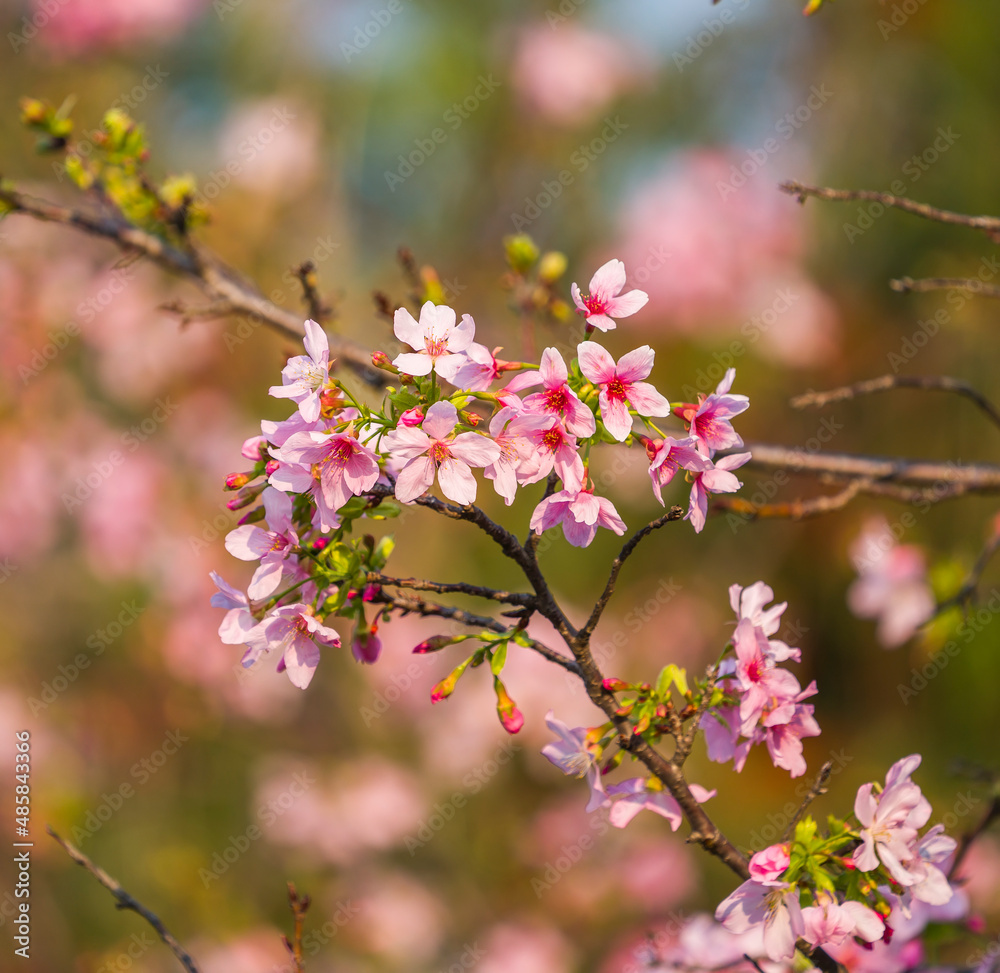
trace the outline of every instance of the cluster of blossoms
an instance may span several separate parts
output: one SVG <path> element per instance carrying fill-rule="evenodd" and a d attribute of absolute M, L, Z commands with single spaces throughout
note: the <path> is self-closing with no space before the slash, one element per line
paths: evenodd
<path fill-rule="evenodd" d="M 857 826 L 830 816 L 830 836 L 818 836 L 815 820 L 807 817 L 797 825 L 794 839 L 756 853 L 749 862 L 750 878 L 719 905 L 715 916 L 729 931 L 739 934 L 758 927 L 762 933 L 764 953 L 773 960 L 790 959 L 800 938 L 815 947 L 843 948 L 855 940 L 867 943 L 891 940 L 895 927 L 886 920 L 896 913 L 908 918 L 917 904 L 948 908 L 959 895 L 946 877 L 947 864 L 956 850 L 956 840 L 942 834 L 942 825 L 935 826 L 918 835 L 932 813 L 930 805 L 910 776 L 922 760 L 917 754 L 898 761 L 889 771 L 883 788 L 873 782 L 862 785 L 857 794 L 854 812 Z"/>
<path fill-rule="evenodd" d="M 730 603 L 737 616 L 737 626 L 732 641 L 734 655 L 723 659 L 718 669 L 718 684 L 733 702 L 705 713 L 701 720 L 711 760 L 719 762 L 733 761 L 735 771 L 741 771 L 752 746 L 764 742 L 775 766 L 787 770 L 793 778 L 805 774 L 806 766 L 802 753 L 802 738 L 820 735 L 820 729 L 813 716 L 814 706 L 802 701 L 816 694 L 815 681 L 803 689 L 791 671 L 776 666 L 779 662 L 800 660 L 800 650 L 771 637 L 778 631 L 786 603 L 766 607 L 774 596 L 772 589 L 762 581 L 743 589 L 736 584 L 729 588 Z"/>
<path fill-rule="evenodd" d="M 394 335 L 409 348 L 392 359 L 378 351 L 372 364 L 398 377 L 399 385 L 388 389 L 380 410 L 361 404 L 331 372 L 329 341 L 318 323 L 306 321 L 305 354 L 290 359 L 271 395 L 293 401 L 298 409 L 284 421 L 262 421 L 262 435 L 245 442 L 242 455 L 254 462 L 254 469 L 228 477 L 227 487 L 239 491 L 231 510 L 260 502 L 227 538 L 227 548 L 235 557 L 260 563 L 245 595 L 219 580 L 214 604 L 230 610 L 219 632 L 224 642 L 245 645 L 244 666 L 272 652 L 295 685 L 305 688 L 314 673 L 322 647 L 340 645 L 337 633 L 323 622 L 332 614 L 354 621 L 353 653 L 359 661 L 374 662 L 381 648 L 376 632 L 385 610 L 368 621 L 364 606 L 379 596 L 366 577 L 384 566 L 393 542 L 369 536 L 347 543 L 354 521 L 395 516 L 399 504 L 420 503 L 435 484 L 445 498 L 465 507 L 477 499 L 477 469 L 509 506 L 520 489 L 546 480 L 548 486 L 530 516 L 530 528 L 538 534 L 560 524 L 570 545 L 589 546 L 601 526 L 621 536 L 627 527 L 610 499 L 596 495 L 588 472 L 592 447 L 599 443 L 642 443 L 648 452 L 654 494 L 663 505 L 662 488 L 683 468 L 692 483 L 687 518 L 701 532 L 710 492 L 733 492 L 741 485 L 731 471 L 749 458 L 748 452 L 714 459 L 717 450 L 743 445 L 730 420 L 749 406 L 747 397 L 729 394 L 734 375 L 731 369 L 715 393 L 696 403 L 672 403 L 646 381 L 654 364 L 654 351 L 645 345 L 616 359 L 596 341 L 583 340 L 569 363 L 557 347 L 545 348 L 538 365 L 504 360 L 476 341 L 473 317 L 427 301 L 416 318 L 403 307 L 394 312 Z M 595 273 L 587 297 L 573 284 L 573 297 L 587 321 L 587 334 L 615 329 L 615 318 L 633 314 L 647 302 L 641 290 L 625 292 L 625 265 L 613 259 Z M 652 422 L 672 415 L 683 420 L 687 435 L 666 436 Z M 637 416 L 651 436 L 632 431 Z"/>

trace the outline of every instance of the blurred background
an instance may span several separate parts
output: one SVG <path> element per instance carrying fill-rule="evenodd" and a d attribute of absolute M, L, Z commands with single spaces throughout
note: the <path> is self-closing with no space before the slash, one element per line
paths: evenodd
<path fill-rule="evenodd" d="M 998 397 L 996 306 L 952 292 L 902 296 L 887 289 L 890 276 L 993 276 L 997 250 L 985 237 L 854 204 L 798 203 L 775 189 L 782 179 L 894 191 L 965 213 L 1000 213 L 998 8 L 967 0 L 901 4 L 843 0 L 803 19 L 800 0 L 504 0 L 287 0 L 1 0 L 0 172 L 41 197 L 73 199 L 66 173 L 19 128 L 17 98 L 76 99 L 77 135 L 87 137 L 110 107 L 122 107 L 147 126 L 154 175 L 194 173 L 213 218 L 202 238 L 285 307 L 302 307 L 290 267 L 312 258 L 341 332 L 391 352 L 394 338 L 370 299 L 374 288 L 403 304 L 408 287 L 394 256 L 401 244 L 438 272 L 450 304 L 476 318 L 479 340 L 518 356 L 523 333 L 503 288 L 503 236 L 522 231 L 570 259 L 563 294 L 612 256 L 625 260 L 631 285 L 649 292 L 649 306 L 605 338 L 615 356 L 644 342 L 657 348 L 654 381 L 674 401 L 711 391 L 731 357 L 752 407 L 736 424 L 746 440 L 841 451 L 970 461 L 995 459 L 999 434 L 966 401 L 903 391 L 806 413 L 789 409 L 791 395 L 888 373 L 954 375 Z M 524 731 L 509 739 L 498 724 L 486 674 L 469 672 L 450 701 L 431 708 L 427 692 L 459 659 L 409 651 L 443 626 L 409 619 L 383 628 L 384 657 L 371 668 L 329 651 L 305 694 L 267 667 L 248 676 L 237 666 L 242 649 L 219 643 L 209 571 L 245 587 L 253 568 L 226 555 L 225 474 L 244 467 L 239 444 L 288 408 L 267 395 L 293 345 L 240 319 L 180 323 L 161 304 L 199 299 L 195 290 L 84 236 L 15 217 L 0 222 L 0 435 L 8 470 L 0 486 L 0 746 L 2 806 L 9 809 L 15 730 L 33 734 L 33 969 L 160 973 L 176 961 L 42 834 L 50 822 L 159 914 L 209 973 L 290 969 L 279 935 L 290 930 L 285 881 L 314 896 L 305 947 L 315 973 L 464 970 L 561 973 L 636 969 L 645 934 L 716 903 L 735 886 L 729 872 L 646 814 L 621 833 L 584 811 L 586 791 L 540 757 L 548 708 L 572 726 L 596 723 L 598 714 L 560 670 L 512 652 L 508 686 L 527 716 Z M 863 501 L 817 521 L 741 523 L 716 515 L 698 537 L 684 523 L 660 532 L 635 558 L 594 642 L 609 673 L 647 679 L 669 661 L 700 671 L 730 635 L 727 585 L 765 579 L 789 605 L 782 634 L 803 649 L 800 682 L 817 679 L 820 736 L 804 744 L 811 771 L 833 758 L 836 774 L 816 813 L 848 813 L 857 787 L 914 750 L 926 755 L 917 777 L 952 834 L 968 829 L 987 809 L 985 789 L 953 772 L 956 759 L 996 767 L 999 598 L 959 635 L 957 655 L 935 656 L 961 618 L 885 651 L 875 622 L 850 613 L 851 547 L 872 517 L 884 517 L 900 546 L 920 545 L 939 595 L 953 592 L 992 530 L 996 502 L 984 496 L 928 509 Z M 696 749 L 691 778 L 720 790 L 711 807 L 720 826 L 743 847 L 774 840 L 775 819 L 804 789 L 757 752 L 739 779 Z M 401 519 L 391 574 L 517 584 L 482 538 L 414 512 Z M 618 544 L 608 535 L 581 554 L 553 533 L 542 562 L 571 611 L 584 618 Z M 657 515 L 641 451 L 606 449 L 598 482 L 633 528 Z M 985 836 L 964 868 L 985 944 L 1000 924 L 1000 842 Z M 523 533 L 533 498 L 505 510 L 486 486 L 484 504 Z M 744 496 L 766 499 L 777 488 L 772 476 L 746 470 Z M 536 346 L 565 341 L 565 323 L 540 326 Z M 777 495 L 810 496 L 817 487 L 793 478 Z M 1000 576 L 986 572 L 984 604 Z"/>

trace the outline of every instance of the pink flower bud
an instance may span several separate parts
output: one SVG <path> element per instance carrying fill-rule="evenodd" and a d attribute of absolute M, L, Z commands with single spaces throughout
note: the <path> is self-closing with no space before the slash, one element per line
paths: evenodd
<path fill-rule="evenodd" d="M 382 643 L 375 633 L 374 625 L 370 631 L 357 631 L 352 641 L 352 654 L 357 661 L 366 664 L 374 664 L 379 658 L 382 647 Z"/>
<path fill-rule="evenodd" d="M 424 421 L 424 414 L 419 407 L 414 407 L 402 413 L 399 420 L 400 425 L 408 427 L 415 427 Z"/>
<path fill-rule="evenodd" d="M 425 654 L 438 651 L 447 646 L 453 644 L 451 636 L 440 635 L 427 638 L 412 649 L 413 654 Z"/>
<path fill-rule="evenodd" d="M 617 692 L 626 691 L 631 688 L 629 684 L 617 678 L 605 678 L 602 684 L 604 689 L 610 692 Z"/>
<path fill-rule="evenodd" d="M 265 467 L 265 474 L 268 478 L 275 472 L 277 471 L 280 465 L 277 460 L 271 460 L 268 461 Z"/>
<path fill-rule="evenodd" d="M 245 458 L 256 462 L 267 457 L 264 451 L 267 442 L 266 438 L 262 436 L 253 436 L 244 441 L 241 448 L 241 455 Z"/>
<path fill-rule="evenodd" d="M 231 473 L 225 477 L 225 490 L 238 490 L 250 482 L 250 474 L 245 473 Z"/>
<path fill-rule="evenodd" d="M 789 847 L 788 842 L 771 846 L 755 854 L 750 860 L 749 865 L 750 877 L 752 881 L 765 885 L 772 885 L 780 882 L 780 876 L 788 869 L 790 862 Z"/>
<path fill-rule="evenodd" d="M 398 374 L 399 370 L 396 366 L 392 365 L 391 361 L 386 353 L 382 351 L 374 351 L 371 356 L 373 366 L 380 369 L 388 371 L 394 374 Z"/>
<path fill-rule="evenodd" d="M 503 728 L 510 734 L 515 734 L 523 727 L 524 721 L 523 715 L 507 692 L 505 687 L 498 677 L 494 677 L 494 686 L 497 697 L 497 713 Z"/>
<path fill-rule="evenodd" d="M 265 481 L 251 486 L 245 486 L 239 490 L 238 495 L 226 503 L 227 508 L 234 511 L 249 505 L 261 494 L 267 485 Z"/>

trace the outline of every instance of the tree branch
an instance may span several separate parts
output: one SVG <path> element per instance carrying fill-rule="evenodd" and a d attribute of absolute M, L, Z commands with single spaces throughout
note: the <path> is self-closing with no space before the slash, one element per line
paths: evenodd
<path fill-rule="evenodd" d="M 287 337 L 299 340 L 304 336 L 304 323 L 300 315 L 280 307 L 268 300 L 253 286 L 209 252 L 192 244 L 182 250 L 157 236 L 118 218 L 92 214 L 35 199 L 14 189 L 0 187 L 0 201 L 8 206 L 12 213 L 21 213 L 42 221 L 61 224 L 112 242 L 124 251 L 144 255 L 164 270 L 193 282 L 207 295 L 215 308 L 230 307 L 229 313 L 245 313 Z M 329 335 L 331 357 L 341 360 L 370 384 L 383 385 L 387 374 L 372 368 L 370 353 L 365 347 L 335 335 Z"/>
<path fill-rule="evenodd" d="M 515 605 L 529 607 L 535 603 L 537 597 L 528 593 L 511 592 L 465 583 L 444 583 L 412 578 L 395 578 L 386 576 L 376 572 L 369 572 L 366 579 L 370 583 L 401 588 L 439 593 L 459 593 Z"/>
<path fill-rule="evenodd" d="M 477 615 L 464 610 L 431 602 L 413 596 L 380 592 L 372 599 L 374 603 L 383 604 L 406 613 L 412 613 L 427 617 L 439 617 L 449 619 L 474 628 L 481 628 L 499 634 L 504 634 L 511 631 L 510 627 L 490 617 Z M 532 649 L 550 661 L 577 675 L 582 675 L 579 665 L 572 659 L 568 658 L 535 639 L 525 636 Z"/>
<path fill-rule="evenodd" d="M 166 928 L 158 917 L 124 890 L 119 883 L 74 846 L 59 835 L 49 826 L 47 831 L 64 849 L 75 862 L 88 870 L 115 898 L 117 908 L 134 911 L 149 923 L 189 973 L 199 973 L 196 963 Z"/>
<path fill-rule="evenodd" d="M 804 797 L 800 806 L 790 821 L 781 841 L 789 841 L 794 835 L 797 824 L 813 801 L 819 796 L 826 793 L 826 785 L 832 772 L 832 761 L 827 761 L 822 766 L 810 789 Z"/>
<path fill-rule="evenodd" d="M 943 277 L 914 279 L 909 277 L 890 280 L 889 285 L 892 290 L 901 293 L 920 293 L 941 290 L 963 290 L 983 296 L 994 298 L 1000 297 L 1000 287 L 987 283 L 977 278 L 947 278 Z"/>
<path fill-rule="evenodd" d="M 884 206 L 901 210 L 935 222 L 961 226 L 987 233 L 993 239 L 1000 239 L 1000 219 L 990 216 L 971 216 L 941 209 L 903 197 L 877 191 L 861 190 L 843 190 L 812 186 L 794 181 L 787 181 L 779 185 L 780 190 L 797 198 L 801 204 L 809 197 L 839 202 L 860 201 L 880 202 Z"/>
<path fill-rule="evenodd" d="M 811 391 L 793 398 L 790 404 L 797 409 L 812 407 L 820 408 L 830 403 L 853 399 L 865 395 L 905 388 L 929 391 L 941 391 L 954 393 L 968 398 L 1000 429 L 1000 413 L 984 395 L 962 380 L 944 376 L 911 376 L 886 375 L 821 392 Z"/>
<path fill-rule="evenodd" d="M 607 583 L 589 618 L 579 634 L 581 638 L 589 638 L 595 629 L 615 589 L 619 574 L 625 562 L 641 541 L 645 537 L 669 522 L 681 519 L 684 515 L 684 509 L 678 506 L 673 506 L 662 516 L 643 527 L 627 541 L 613 562 Z"/>

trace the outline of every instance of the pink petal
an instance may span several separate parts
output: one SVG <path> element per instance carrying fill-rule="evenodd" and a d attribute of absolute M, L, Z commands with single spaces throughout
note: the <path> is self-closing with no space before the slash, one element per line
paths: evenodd
<path fill-rule="evenodd" d="M 615 363 L 610 353 L 596 342 L 588 341 L 579 344 L 577 350 L 580 370 L 589 381 L 596 385 L 607 383 L 614 379 L 616 374 Z"/>
<path fill-rule="evenodd" d="M 443 440 L 451 433 L 458 421 L 458 413 L 454 404 L 449 401 L 444 400 L 435 403 L 428 408 L 421 428 L 425 434 L 435 440 Z"/>
<path fill-rule="evenodd" d="M 460 460 L 449 458 L 441 462 L 438 472 L 438 478 L 442 492 L 445 496 L 459 504 L 466 505 L 474 502 L 477 494 L 477 483 L 468 465 Z"/>
<path fill-rule="evenodd" d="M 432 369 L 433 362 L 429 355 L 422 353 L 402 353 L 393 360 L 392 364 L 402 372 L 416 376 L 429 375 Z"/>
<path fill-rule="evenodd" d="M 647 304 L 649 299 L 647 294 L 640 290 L 632 290 L 609 300 L 606 305 L 608 315 L 613 318 L 625 317 L 634 314 Z"/>
<path fill-rule="evenodd" d="M 644 382 L 638 382 L 631 385 L 628 390 L 629 403 L 642 416 L 660 417 L 669 415 L 671 410 L 670 403 L 663 395 L 658 392 L 652 384 Z"/>
<path fill-rule="evenodd" d="M 561 355 L 557 349 L 549 347 L 543 351 L 540 361 L 539 373 L 545 388 L 558 387 L 566 383 L 568 376 L 568 369 Z"/>
<path fill-rule="evenodd" d="M 471 466 L 483 467 L 497 461 L 501 454 L 500 446 L 490 438 L 475 432 L 459 434 L 449 445 L 449 453 Z"/>
<path fill-rule="evenodd" d="M 627 277 L 624 264 L 621 260 L 612 259 L 600 267 L 594 274 L 589 284 L 590 294 L 606 301 L 621 291 L 625 284 Z"/>
<path fill-rule="evenodd" d="M 417 322 L 406 308 L 398 308 L 394 314 L 394 333 L 396 338 L 416 349 L 424 349 L 424 343 L 425 328 Z"/>
<path fill-rule="evenodd" d="M 433 461 L 428 456 L 421 456 L 409 461 L 398 474 L 396 480 L 395 497 L 404 503 L 410 503 L 426 492 L 434 482 L 435 469 Z"/>
<path fill-rule="evenodd" d="M 329 342 L 326 333 L 318 323 L 310 319 L 305 322 L 305 331 L 304 348 L 316 364 L 325 366 L 329 360 Z"/>
<path fill-rule="evenodd" d="M 626 404 L 619 399 L 611 399 L 603 389 L 599 397 L 602 418 L 607 429 L 618 441 L 623 442 L 632 432 L 633 421 Z"/>
<path fill-rule="evenodd" d="M 655 353 L 649 345 L 644 345 L 639 348 L 633 350 L 622 356 L 617 365 L 617 375 L 625 384 L 630 384 L 646 378 L 649 374 L 654 363 Z"/>

